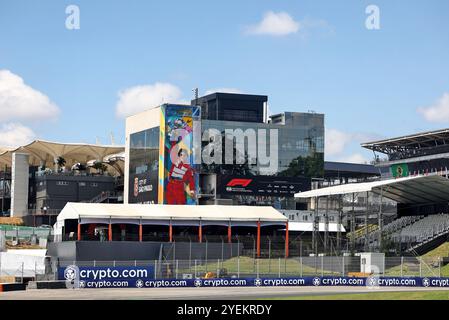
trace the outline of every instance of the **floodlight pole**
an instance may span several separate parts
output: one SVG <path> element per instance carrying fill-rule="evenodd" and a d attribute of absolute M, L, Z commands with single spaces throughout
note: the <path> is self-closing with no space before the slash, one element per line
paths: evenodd
<path fill-rule="evenodd" d="M 261 236 L 261 224 L 259 219 L 257 222 L 257 258 L 260 258 L 261 250 L 261 242 L 260 244 Z"/>
<path fill-rule="evenodd" d="M 367 190 L 366 195 L 366 202 L 365 219 L 365 251 L 366 253 L 369 249 L 369 238 L 368 221 L 369 215 L 368 215 L 369 197 L 369 193 Z"/>
<path fill-rule="evenodd" d="M 379 251 L 380 253 L 382 246 L 382 240 L 383 224 L 382 213 L 383 195 L 383 188 L 381 185 L 380 196 L 380 202 L 378 218 L 379 237 L 378 239 Z"/>
<path fill-rule="evenodd" d="M 315 255 L 317 254 L 317 242 L 316 225 L 315 227 L 317 216 L 318 218 L 318 208 L 319 198 L 317 197 L 315 197 L 315 208 L 313 218 L 312 238 L 312 249 Z"/>
<path fill-rule="evenodd" d="M 352 207 L 351 226 L 351 255 L 354 255 L 355 251 L 355 194 L 353 191 L 352 196 Z"/>
<path fill-rule="evenodd" d="M 341 251 L 341 232 L 342 218 L 343 200 L 343 195 L 340 195 L 339 198 L 338 216 L 337 221 L 337 251 L 339 255 Z"/>
<path fill-rule="evenodd" d="M 329 235 L 329 196 L 330 195 L 326 196 L 326 202 L 325 221 L 325 225 L 324 242 L 324 253 L 326 256 L 328 251 Z"/>

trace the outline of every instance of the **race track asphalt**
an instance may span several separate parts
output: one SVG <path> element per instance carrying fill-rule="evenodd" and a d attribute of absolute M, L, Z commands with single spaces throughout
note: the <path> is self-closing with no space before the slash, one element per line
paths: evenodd
<path fill-rule="evenodd" d="M 385 287 L 376 289 L 372 289 L 365 287 L 232 287 L 234 288 L 227 287 L 209 288 L 129 288 L 95 289 L 34 289 L 23 291 L 4 292 L 0 293 L 0 300 L 45 300 L 49 299 L 76 300 L 140 300 L 144 299 L 155 300 L 180 300 L 184 299 L 193 300 L 226 300 L 268 298 L 309 295 L 323 295 L 349 293 L 395 292 L 440 290 L 443 288 L 417 288 L 395 287 Z"/>

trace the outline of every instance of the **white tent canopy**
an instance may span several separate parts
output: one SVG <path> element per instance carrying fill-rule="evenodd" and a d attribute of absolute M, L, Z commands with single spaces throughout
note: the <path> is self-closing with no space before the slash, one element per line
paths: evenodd
<path fill-rule="evenodd" d="M 449 201 L 449 179 L 437 173 L 434 174 L 409 176 L 401 178 L 362 183 L 354 183 L 335 186 L 303 192 L 295 194 L 295 198 L 305 198 L 322 197 L 364 192 L 372 192 L 377 194 L 381 194 L 385 197 L 401 203 L 421 203 L 444 202 Z"/>
<path fill-rule="evenodd" d="M 167 224 L 172 220 L 174 225 L 198 225 L 201 220 L 203 225 L 214 223 L 221 224 L 229 221 L 233 225 L 241 225 L 256 226 L 259 220 L 262 226 L 267 225 L 284 225 L 289 219 L 272 207 L 252 206 L 197 205 L 170 205 L 148 204 L 115 204 L 81 203 L 70 203 L 69 201 L 58 216 L 55 226 L 55 234 L 61 234 L 64 221 L 68 219 L 77 219 L 80 224 L 93 223 L 105 223 L 154 224 Z"/>

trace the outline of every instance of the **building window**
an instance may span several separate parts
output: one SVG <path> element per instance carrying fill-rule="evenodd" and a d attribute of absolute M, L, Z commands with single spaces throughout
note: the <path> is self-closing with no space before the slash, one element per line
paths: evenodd
<path fill-rule="evenodd" d="M 98 183 L 92 183 L 91 186 L 94 187 L 98 187 Z"/>
<path fill-rule="evenodd" d="M 303 218 L 304 221 L 308 221 L 308 216 L 306 215 L 304 215 Z"/>
<path fill-rule="evenodd" d="M 68 181 L 57 181 L 57 185 L 60 186 L 67 186 L 69 184 Z"/>
<path fill-rule="evenodd" d="M 335 216 L 329 216 L 329 221 L 333 222 L 335 220 L 334 217 Z"/>
<path fill-rule="evenodd" d="M 79 186 L 81 187 L 85 187 L 86 185 L 86 183 L 84 182 L 79 182 Z"/>

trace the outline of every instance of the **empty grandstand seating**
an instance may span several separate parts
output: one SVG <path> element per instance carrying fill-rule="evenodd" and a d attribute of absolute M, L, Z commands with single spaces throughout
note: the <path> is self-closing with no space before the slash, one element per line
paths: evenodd
<path fill-rule="evenodd" d="M 403 216 L 383 226 L 383 233 L 387 235 L 387 236 L 393 234 L 398 231 L 424 218 L 424 216 Z M 379 238 L 379 231 L 377 227 L 373 231 L 368 234 L 368 238 L 369 246 L 376 246 Z M 361 246 L 365 241 L 364 234 L 362 236 L 356 239 L 356 243 Z"/>
<path fill-rule="evenodd" d="M 449 238 L 449 214 L 436 214 L 425 216 L 404 216 L 397 219 L 388 224 L 383 227 L 383 237 L 388 238 L 398 245 L 400 251 L 416 254 L 422 254 L 432 249 Z M 369 249 L 378 247 L 379 235 L 378 229 L 368 234 L 368 244 L 365 243 L 365 237 L 354 239 L 357 246 L 366 248 L 367 244 Z"/>
<path fill-rule="evenodd" d="M 390 234 L 395 232 L 410 225 L 423 218 L 425 216 L 404 216 L 399 218 L 384 226 L 383 231 L 388 234 Z"/>
<path fill-rule="evenodd" d="M 423 243 L 431 240 L 445 233 L 449 232 L 449 214 L 438 214 L 427 216 L 405 227 L 393 234 L 392 239 L 396 242 L 407 243 L 412 244 Z"/>

